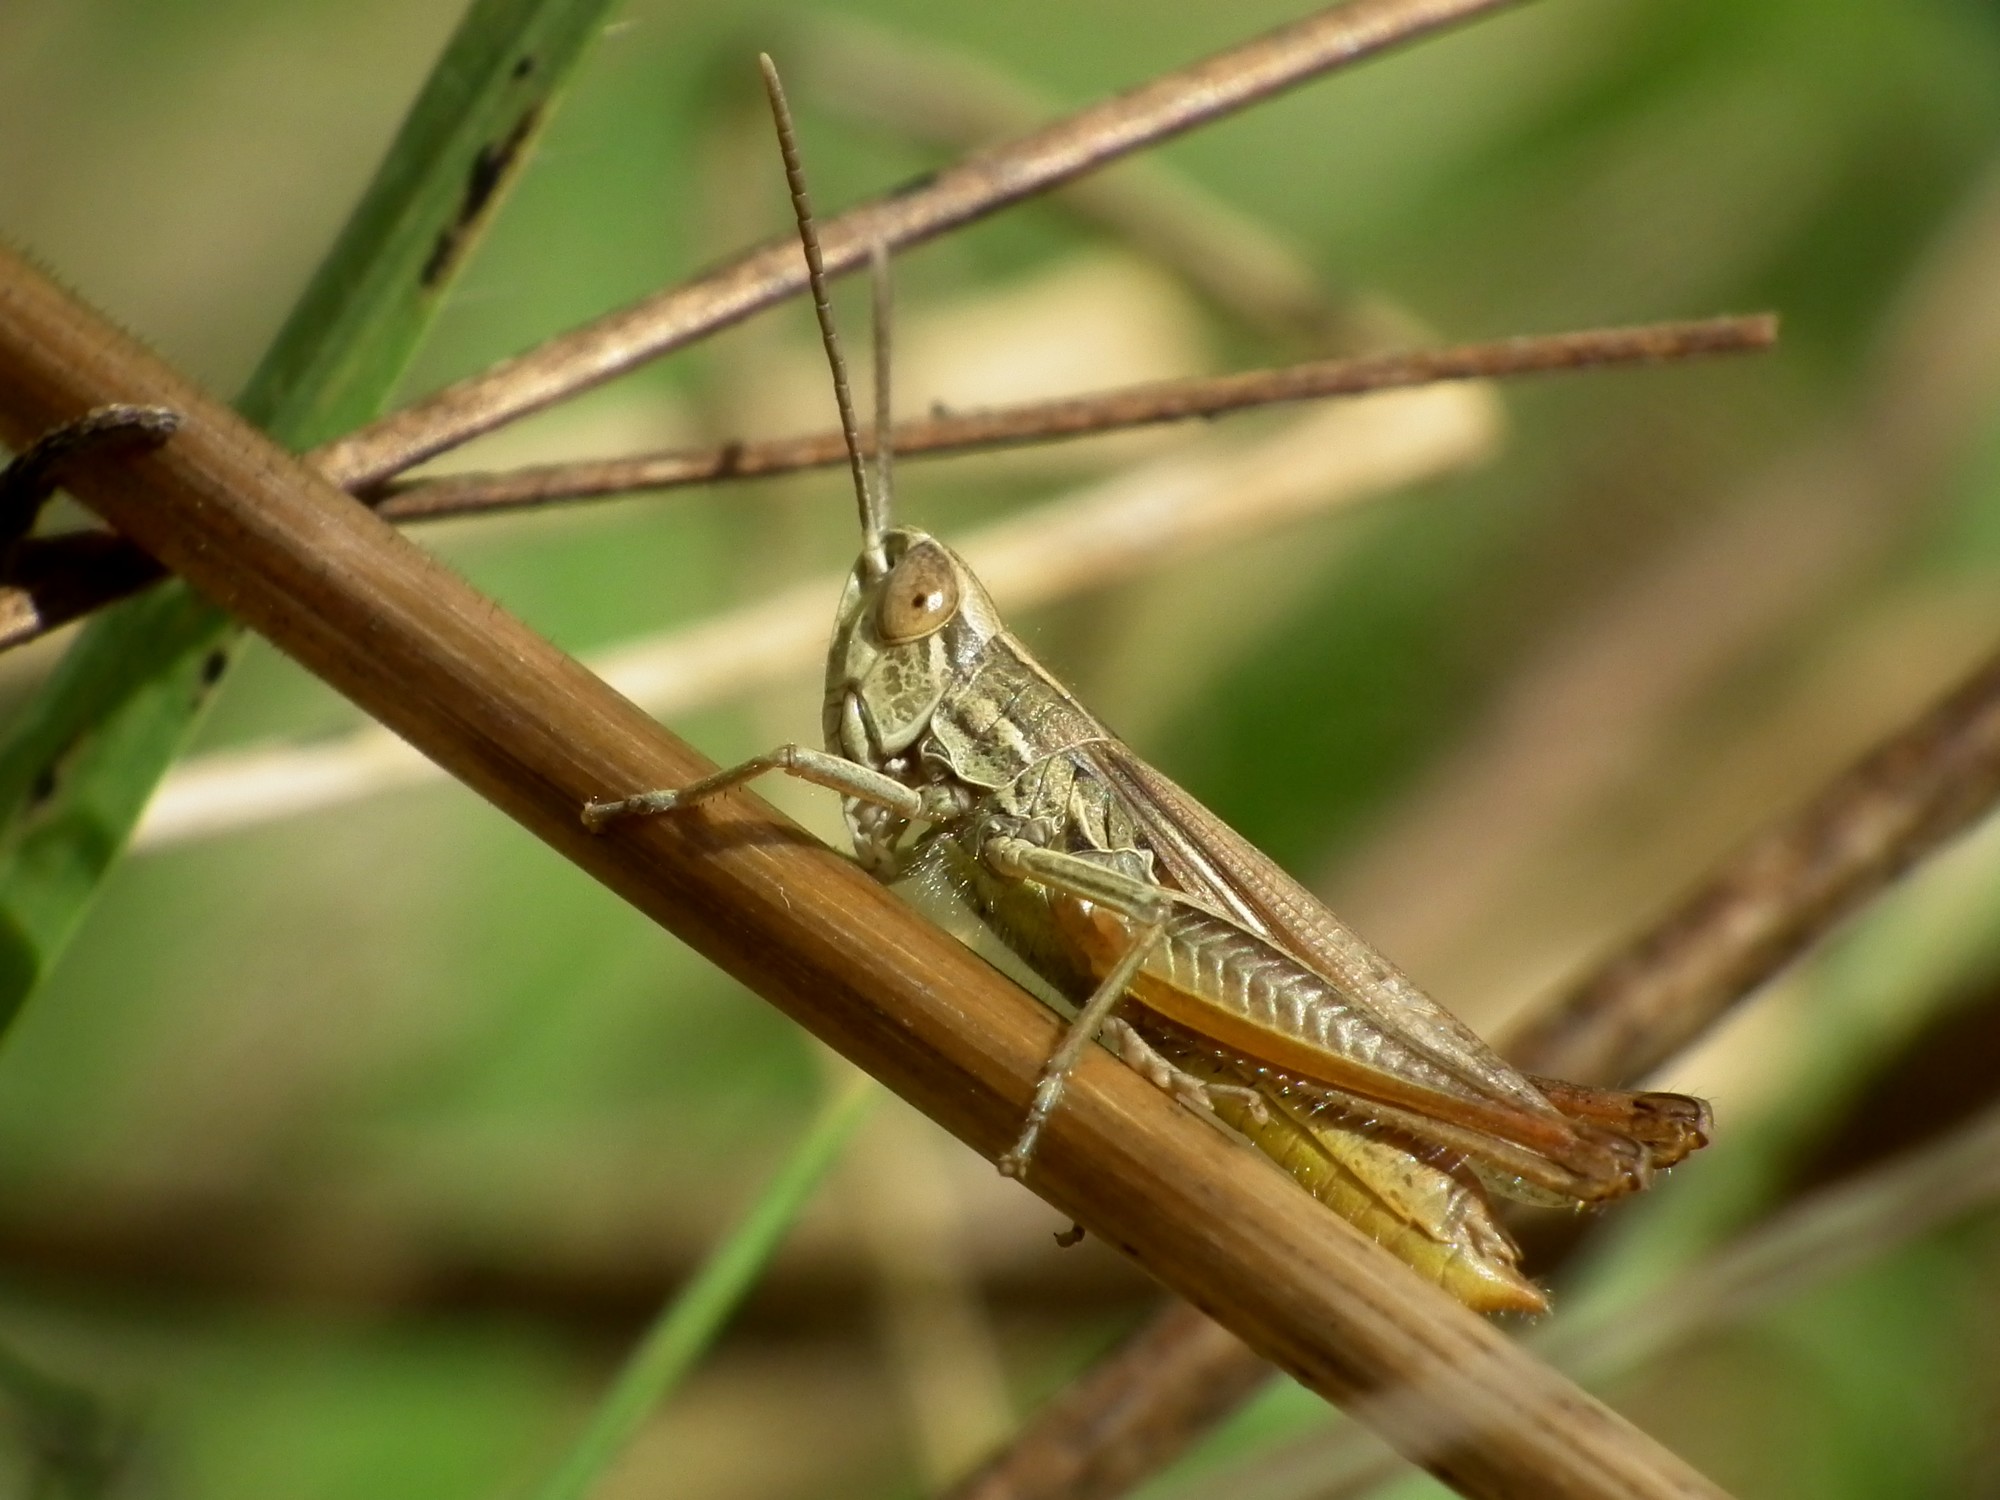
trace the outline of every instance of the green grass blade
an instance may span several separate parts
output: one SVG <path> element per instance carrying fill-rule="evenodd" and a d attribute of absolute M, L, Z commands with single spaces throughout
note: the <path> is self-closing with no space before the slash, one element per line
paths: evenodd
<path fill-rule="evenodd" d="M 237 403 L 241 411 L 289 447 L 307 448 L 379 414 L 549 109 L 615 0 L 475 0 L 432 73 L 377 175 Z M 63 951 L 161 777 L 188 740 L 240 634 L 229 618 L 173 583 L 92 620 L 0 746 L 0 1030 L 4 1030 Z"/>
<path fill-rule="evenodd" d="M 564 1461 L 537 1493 L 536 1500 L 582 1500 L 622 1453 L 651 1414 L 699 1359 L 765 1266 L 822 1181 L 879 1091 L 865 1080 L 843 1091 L 824 1111 L 737 1228 L 719 1244 L 695 1277 L 671 1299 L 634 1351 Z"/>
<path fill-rule="evenodd" d="M 366 193 L 237 404 L 244 415 L 290 447 L 305 449 L 371 419 L 383 410 L 447 289 L 516 173 L 526 148 L 617 0 L 475 0 L 434 69 Z"/>

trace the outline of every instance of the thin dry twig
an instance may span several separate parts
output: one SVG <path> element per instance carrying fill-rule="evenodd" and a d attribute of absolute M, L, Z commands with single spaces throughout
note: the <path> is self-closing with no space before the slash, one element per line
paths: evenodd
<path fill-rule="evenodd" d="M 1354 64 L 1450 26 L 1517 4 L 1520 0 L 1350 0 L 1083 109 L 1016 141 L 973 154 L 909 188 L 889 193 L 819 223 L 826 273 L 834 277 L 863 266 L 873 245 L 893 251 L 914 245 L 1343 66 Z M 493 367 L 330 445 L 318 455 L 324 472 L 341 487 L 365 488 L 460 443 L 615 377 L 804 290 L 806 272 L 790 238 L 773 242 L 693 281 L 644 299 Z"/>
<path fill-rule="evenodd" d="M 1130 428 L 1212 417 L 1260 406 L 1452 381 L 1669 362 L 1698 356 L 1767 350 L 1777 339 L 1777 319 L 1763 314 L 1520 337 L 1444 348 L 1302 363 L 1281 368 L 1157 382 L 1106 392 L 1016 405 L 994 410 L 939 414 L 895 425 L 892 443 L 898 459 L 1064 440 Z M 847 462 L 840 432 L 830 431 L 806 436 L 581 463 L 561 463 L 392 485 L 378 507 L 383 516 L 399 521 L 454 516 L 573 499 L 781 474 Z"/>
<path fill-rule="evenodd" d="M 1928 711 L 1892 735 L 1808 802 L 1725 861 L 1675 910 L 1591 971 L 1537 1021 L 1501 1049 L 1528 1071 L 1605 1083 L 1634 1082 L 1679 1050 L 1900 874 L 1990 811 L 2000 792 L 2000 655 L 1994 656 Z M 1124 1346 L 1147 1352 L 1143 1362 L 1118 1353 L 1081 1377 L 1032 1420 L 1004 1452 L 953 1493 L 954 1500 L 1067 1500 L 1115 1494 L 1170 1461 L 1231 1408 L 1207 1393 L 1228 1388 L 1245 1397 L 1260 1384 L 1257 1357 L 1241 1344 L 1223 1341 L 1198 1313 L 1178 1303 L 1163 1310 Z"/>
<path fill-rule="evenodd" d="M 85 461 L 71 481 L 77 497 L 599 880 L 624 896 L 990 1158 L 1009 1143 L 1060 1025 L 1050 1012 L 845 861 L 747 795 L 721 796 L 697 820 L 658 819 L 599 838 L 583 830 L 576 812 L 587 798 L 623 788 L 683 784 L 711 769 L 700 757 L 400 536 L 13 255 L 0 251 L 0 436 L 17 447 L 82 412 L 123 400 L 181 412 L 184 427 L 161 451 L 121 463 Z M 1199 1298 L 1264 1355 L 1379 1427 L 1391 1441 L 1465 1494 L 1664 1497 L 1720 1493 L 1681 1461 L 1427 1284 L 1269 1169 L 1110 1058 L 1088 1058 L 1036 1161 L 1036 1190 L 1184 1294 Z"/>
<path fill-rule="evenodd" d="M 1763 350 L 1776 340 L 1776 318 L 1762 314 L 1543 335 L 1155 383 L 986 411 L 944 414 L 896 425 L 892 439 L 899 458 L 920 457 L 1076 438 L 1123 429 L 1212 417 L 1256 407 L 1451 381 L 1669 362 L 1698 356 Z M 635 492 L 776 475 L 845 463 L 841 434 L 830 431 L 798 437 L 524 468 L 391 484 L 364 497 L 388 519 L 405 522 L 450 518 Z M 15 581 L 0 588 L 0 650 L 19 645 L 158 580 L 164 572 L 131 543 L 75 534 L 26 543 L 20 548 Z"/>

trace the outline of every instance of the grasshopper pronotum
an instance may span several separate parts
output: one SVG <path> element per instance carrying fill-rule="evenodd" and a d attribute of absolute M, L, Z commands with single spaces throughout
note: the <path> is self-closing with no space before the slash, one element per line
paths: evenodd
<path fill-rule="evenodd" d="M 847 444 L 864 536 L 829 647 L 823 751 L 790 744 L 685 787 L 589 803 L 583 820 L 596 829 L 624 817 L 682 811 L 717 791 L 776 769 L 840 792 L 858 860 L 880 879 L 941 879 L 965 896 L 985 924 L 1079 1012 L 1044 1073 L 1020 1137 L 999 1166 L 1022 1177 L 1080 1051 L 1098 1038 L 1159 1086 L 1232 1126 L 1329 1206 L 1471 1307 L 1541 1311 L 1544 1294 L 1517 1269 L 1518 1251 L 1495 1217 L 1485 1190 L 1540 1203 L 1592 1204 L 1635 1191 L 1707 1140 L 1707 1106 L 1685 1095 L 1601 1090 L 1520 1075 L 1280 869 L 1107 730 L 1006 631 L 986 593 L 957 555 L 921 530 L 890 526 L 885 256 L 876 254 L 876 476 L 871 484 L 835 330 L 791 120 L 774 65 L 761 59 Z"/>

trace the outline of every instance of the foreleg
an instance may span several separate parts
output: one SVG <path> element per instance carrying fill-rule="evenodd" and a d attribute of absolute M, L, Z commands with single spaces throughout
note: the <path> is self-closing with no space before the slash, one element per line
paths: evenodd
<path fill-rule="evenodd" d="M 829 753 L 789 743 L 680 788 L 647 791 L 619 799 L 587 801 L 582 811 L 582 822 L 594 832 L 623 819 L 669 813 L 691 805 L 768 772 L 778 771 L 886 809 L 911 820 L 933 811 L 920 792 L 871 767 Z"/>

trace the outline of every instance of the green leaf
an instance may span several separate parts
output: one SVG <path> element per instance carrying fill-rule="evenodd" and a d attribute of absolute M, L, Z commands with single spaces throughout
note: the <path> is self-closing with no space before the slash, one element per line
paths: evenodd
<path fill-rule="evenodd" d="M 434 70 L 372 183 L 237 403 L 240 411 L 290 448 L 305 449 L 368 420 L 383 409 L 452 281 L 524 158 L 527 147 L 615 0 L 475 0 Z M 0 1029 L 7 1027 L 67 944 L 161 777 L 185 745 L 242 634 L 230 618 L 174 582 L 92 620 L 0 748 Z"/>
<path fill-rule="evenodd" d="M 666 1306 L 628 1360 L 562 1464 L 537 1493 L 536 1500 L 582 1500 L 624 1450 L 651 1414 L 699 1359 L 780 1245 L 880 1091 L 863 1080 L 832 1101 L 735 1230 L 723 1239 L 694 1278 Z"/>

